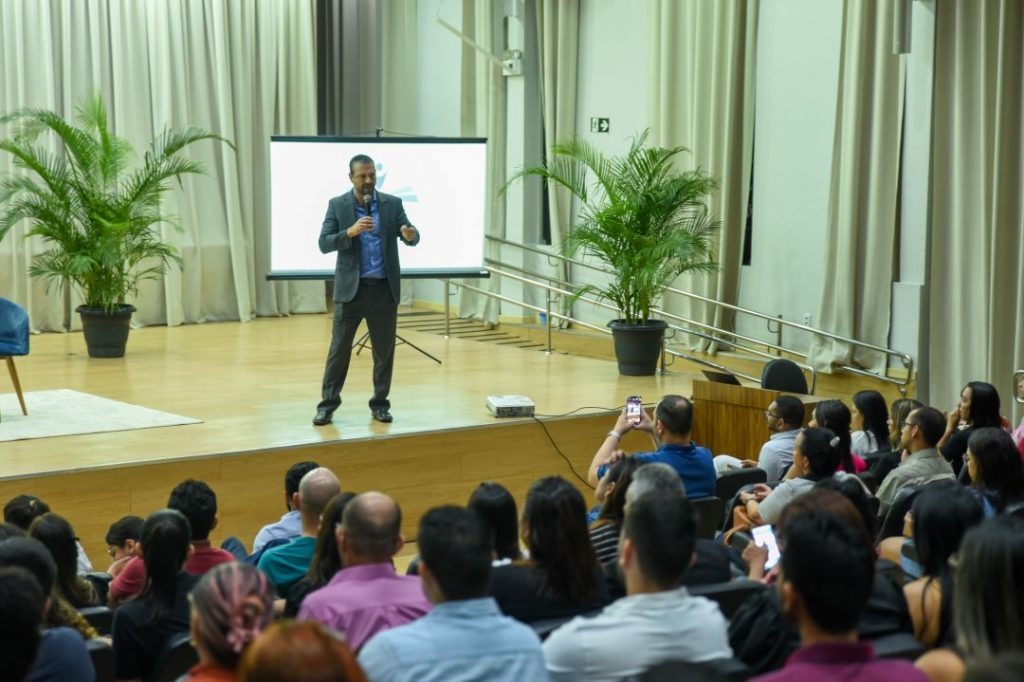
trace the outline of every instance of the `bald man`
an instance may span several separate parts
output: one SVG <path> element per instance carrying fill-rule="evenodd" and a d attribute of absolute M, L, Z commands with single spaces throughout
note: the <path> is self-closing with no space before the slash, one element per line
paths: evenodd
<path fill-rule="evenodd" d="M 401 511 L 393 499 L 379 492 L 368 492 L 358 495 L 345 509 L 341 524 L 336 528 L 335 537 L 344 568 L 324 587 L 309 594 L 303 602 L 298 615 L 299 620 L 313 620 L 324 624 L 345 635 L 346 640 L 355 651 L 375 633 L 414 621 L 427 613 L 432 606 L 423 591 L 418 577 L 397 575 L 391 559 L 405 544 L 400 532 Z"/>
<path fill-rule="evenodd" d="M 274 584 L 280 597 L 287 597 L 289 591 L 293 585 L 306 575 L 314 553 L 321 515 L 329 500 L 340 492 L 340 482 L 331 470 L 324 467 L 318 467 L 306 473 L 300 481 L 298 491 L 301 522 L 301 534 L 286 544 L 268 549 L 259 559 L 258 566 Z"/>

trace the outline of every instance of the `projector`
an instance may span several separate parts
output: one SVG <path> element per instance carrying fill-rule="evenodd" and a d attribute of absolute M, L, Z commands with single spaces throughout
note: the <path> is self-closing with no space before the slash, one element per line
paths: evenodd
<path fill-rule="evenodd" d="M 486 404 L 490 413 L 497 417 L 532 417 L 534 414 L 534 404 L 528 397 L 517 395 L 503 395 L 501 396 L 488 396 L 486 400 Z"/>

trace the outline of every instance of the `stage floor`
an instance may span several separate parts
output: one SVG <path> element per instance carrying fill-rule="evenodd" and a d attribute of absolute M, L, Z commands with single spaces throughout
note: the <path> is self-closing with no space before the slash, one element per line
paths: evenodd
<path fill-rule="evenodd" d="M 533 399 L 538 417 L 594 413 L 619 407 L 627 394 L 641 394 L 648 404 L 668 392 L 690 395 L 693 376 L 679 371 L 651 377 L 619 377 L 614 362 L 442 336 L 403 326 L 403 321 L 413 324 L 416 310 L 401 308 L 398 333 L 442 361 L 440 365 L 407 345 L 398 345 L 391 401 L 395 421 L 388 426 L 372 420 L 366 403 L 372 393 L 370 349 L 354 355 L 342 405 L 329 427 L 312 426 L 331 325 L 330 315 L 306 315 L 173 327 L 150 327 L 131 331 L 126 358 L 89 359 L 81 333 L 34 335 L 30 355 L 16 360 L 24 392 L 66 388 L 203 420 L 200 424 L 150 429 L 5 442 L 0 445 L 3 454 L 0 481 L 153 463 L 266 452 L 300 447 L 514 423 L 490 416 L 484 404 L 487 395 L 520 394 Z M 5 372 L 0 372 L 0 392 L 12 391 Z"/>

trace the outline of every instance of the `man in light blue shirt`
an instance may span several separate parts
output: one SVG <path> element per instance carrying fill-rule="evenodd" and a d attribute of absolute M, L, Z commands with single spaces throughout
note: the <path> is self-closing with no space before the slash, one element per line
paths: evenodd
<path fill-rule="evenodd" d="M 253 543 L 252 554 L 257 555 L 269 541 L 280 539 L 290 540 L 300 536 L 302 531 L 301 513 L 299 507 L 299 484 L 305 474 L 320 466 L 314 461 L 304 461 L 292 465 L 285 474 L 284 483 L 285 488 L 284 493 L 287 511 L 279 521 L 264 526 L 257 534 Z"/>
<path fill-rule="evenodd" d="M 793 451 L 795 439 L 803 425 L 804 419 L 804 405 L 798 397 L 787 395 L 779 395 L 768 407 L 764 413 L 767 428 L 771 434 L 768 441 L 763 444 L 757 460 L 741 459 L 728 455 L 720 455 L 714 458 L 715 469 L 719 475 L 730 469 L 758 467 L 766 472 L 768 484 L 780 480 L 793 461 Z"/>
<path fill-rule="evenodd" d="M 520 681 L 546 681 L 548 677 L 539 639 L 530 628 L 502 614 L 493 598 L 487 597 L 493 550 L 490 534 L 480 518 L 471 510 L 453 506 L 442 506 L 429 511 L 421 520 L 418 541 L 421 554 L 419 572 L 424 592 L 435 606 L 428 614 L 409 624 L 381 632 L 368 641 L 359 654 L 359 662 L 370 682 L 415 681 L 419 682 Z"/>

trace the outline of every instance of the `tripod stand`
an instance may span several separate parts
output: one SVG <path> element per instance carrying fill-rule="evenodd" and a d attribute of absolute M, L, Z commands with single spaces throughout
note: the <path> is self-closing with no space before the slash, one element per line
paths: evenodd
<path fill-rule="evenodd" d="M 433 355 L 396 333 L 396 347 L 403 344 L 408 345 L 415 350 L 439 364 L 442 364 L 442 361 Z M 360 354 L 363 349 L 369 345 L 369 332 L 367 331 L 356 341 L 353 347 L 356 349 L 356 355 Z"/>

